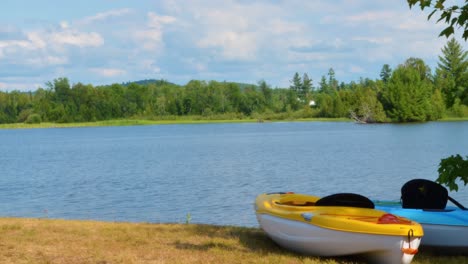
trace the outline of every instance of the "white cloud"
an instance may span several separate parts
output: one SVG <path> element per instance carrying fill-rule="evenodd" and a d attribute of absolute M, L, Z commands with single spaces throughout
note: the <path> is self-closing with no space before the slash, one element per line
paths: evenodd
<path fill-rule="evenodd" d="M 244 32 L 241 33 L 237 32 L 228 31 L 217 34 L 213 34 L 202 39 L 198 42 L 198 46 L 203 48 L 218 47 L 222 48 L 221 54 L 224 58 L 229 59 L 254 60 L 256 56 L 257 42 L 255 34 Z"/>
<path fill-rule="evenodd" d="M 286 21 L 277 18 L 272 20 L 269 23 L 269 30 L 274 34 L 283 35 L 283 34 L 304 32 L 305 28 L 303 24 Z"/>
<path fill-rule="evenodd" d="M 47 56 L 40 56 L 28 58 L 21 62 L 27 65 L 38 66 L 63 65 L 68 63 L 68 59 L 69 58 L 50 55 L 45 55 Z"/>
<path fill-rule="evenodd" d="M 366 72 L 365 69 L 360 66 L 356 65 L 351 65 L 349 71 L 349 72 L 354 73 L 364 73 Z"/>
<path fill-rule="evenodd" d="M 67 21 L 61 21 L 60 23 L 60 27 L 61 29 L 65 29 L 69 28 L 69 25 Z"/>
<path fill-rule="evenodd" d="M 30 42 L 22 40 L 9 40 L 5 41 L 0 41 L 0 49 L 15 48 L 33 49 L 33 46 Z"/>
<path fill-rule="evenodd" d="M 348 16 L 344 18 L 345 21 L 353 23 L 366 23 L 379 22 L 386 21 L 393 20 L 401 15 L 394 12 L 388 11 L 369 11 L 367 12 L 363 12 L 353 15 Z"/>
<path fill-rule="evenodd" d="M 69 45 L 81 47 L 96 47 L 104 45 L 104 40 L 101 35 L 95 32 L 86 33 L 80 32 L 73 30 L 63 30 L 65 31 L 51 33 L 49 37 L 51 42 L 56 45 Z"/>
<path fill-rule="evenodd" d="M 172 24 L 176 22 L 176 18 L 171 16 L 160 16 L 150 11 L 147 15 L 147 24 L 145 29 L 139 30 L 134 33 L 135 41 L 136 43 L 140 43 L 141 47 L 146 50 L 153 51 L 157 51 L 164 46 L 163 39 L 163 35 L 164 25 Z"/>
<path fill-rule="evenodd" d="M 27 37 L 33 47 L 37 49 L 44 49 L 47 45 L 47 44 L 43 37 L 41 33 L 37 32 L 28 32 L 27 35 Z"/>
<path fill-rule="evenodd" d="M 7 91 L 12 91 L 17 90 L 21 91 L 21 90 L 25 91 L 30 90 L 36 90 L 40 85 L 36 83 L 31 83 L 19 82 L 22 80 L 17 80 L 15 81 L 9 81 L 8 83 L 2 82 L 0 82 L 0 90 Z"/>
<path fill-rule="evenodd" d="M 353 37 L 352 40 L 359 41 L 363 41 L 375 44 L 389 44 L 393 42 L 393 39 L 390 37 Z"/>
<path fill-rule="evenodd" d="M 158 74 L 161 72 L 161 68 L 157 66 L 154 60 L 153 60 L 145 59 L 147 60 L 142 60 L 141 63 L 142 68 L 145 72 L 150 73 Z"/>
<path fill-rule="evenodd" d="M 90 71 L 101 76 L 106 77 L 113 77 L 117 76 L 124 75 L 127 73 L 125 70 L 114 68 L 91 68 Z"/>
<path fill-rule="evenodd" d="M 117 17 L 126 15 L 132 13 L 132 9 L 128 8 L 124 8 L 122 9 L 115 9 L 104 12 L 101 12 L 96 14 L 92 16 L 87 17 L 77 22 L 78 25 L 85 24 L 91 24 L 96 22 L 105 20 L 111 17 Z"/>
<path fill-rule="evenodd" d="M 149 12 L 148 14 L 148 18 L 149 22 L 148 23 L 148 27 L 152 28 L 156 28 L 161 29 L 164 24 L 170 24 L 175 22 L 176 20 L 176 18 L 171 16 L 160 16 L 152 12 Z"/>

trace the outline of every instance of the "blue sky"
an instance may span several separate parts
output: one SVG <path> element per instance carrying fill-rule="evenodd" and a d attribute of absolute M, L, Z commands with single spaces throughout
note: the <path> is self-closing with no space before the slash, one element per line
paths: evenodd
<path fill-rule="evenodd" d="M 445 25 L 436 23 L 436 19 L 427 22 L 427 15 L 418 8 L 409 9 L 406 1 L 370 0 L 339 0 L 329 1 L 307 0 L 189 0 L 91 0 L 71 1 L 3 0 L 0 12 L 0 91 L 24 90 L 35 90 L 56 78 L 67 77 L 71 82 L 98 85 L 148 79 L 163 79 L 179 84 L 184 84 L 193 79 L 256 83 L 262 79 L 273 87 L 288 87 L 295 72 L 308 73 L 315 86 L 331 67 L 339 82 L 359 81 L 360 77 L 377 79 L 384 63 L 394 68 L 410 57 L 422 58 L 434 71 L 443 46 L 448 40 L 437 36 Z M 457 37 L 465 49 L 468 43 Z"/>

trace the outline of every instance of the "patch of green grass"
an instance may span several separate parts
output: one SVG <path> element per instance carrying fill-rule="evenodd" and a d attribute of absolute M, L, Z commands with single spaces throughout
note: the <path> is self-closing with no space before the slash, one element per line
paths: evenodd
<path fill-rule="evenodd" d="M 462 121 L 468 121 L 468 117 L 445 117 L 439 120 L 440 121 L 455 121 L 453 122 Z"/>
<path fill-rule="evenodd" d="M 222 119 L 218 120 L 206 119 L 199 119 L 199 117 L 183 118 L 182 117 L 177 119 L 159 120 L 133 119 L 124 119 L 89 122 L 61 123 L 44 122 L 36 124 L 20 123 L 4 124 L 0 124 L 0 129 L 19 129 L 42 128 L 59 128 L 82 127 L 91 127 L 114 126 L 125 126 L 148 125 L 182 124 L 199 124 L 222 123 L 245 123 L 264 122 L 263 120 L 253 119 L 238 119 L 226 120 Z M 289 122 L 293 121 L 308 122 L 320 121 L 324 122 L 351 121 L 350 119 L 342 118 L 300 118 L 302 119 L 286 120 Z M 285 120 L 272 120 L 267 122 L 280 122 Z"/>

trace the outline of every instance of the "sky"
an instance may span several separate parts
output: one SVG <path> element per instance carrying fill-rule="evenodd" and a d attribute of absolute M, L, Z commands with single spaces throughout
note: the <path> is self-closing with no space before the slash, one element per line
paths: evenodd
<path fill-rule="evenodd" d="M 383 65 L 388 64 L 393 69 L 410 57 L 422 58 L 434 71 L 442 48 L 447 42 L 446 37 L 437 37 L 445 24 L 436 24 L 436 19 L 427 20 L 428 11 L 422 12 L 417 6 L 410 10 L 406 0 L 335 0 L 331 1 L 305 0 L 88 0 L 73 1 L 53 0 L 2 0 L 0 15 L 0 91 L 33 91 L 58 78 L 67 77 L 71 84 L 79 83 L 101 85 L 148 79 L 162 79 L 182 85 L 192 80 L 204 80 L 229 81 L 255 84 L 263 80 L 272 87 L 289 87 L 294 73 L 307 74 L 316 86 L 332 67 L 337 81 L 346 83 L 364 78 L 378 79 Z M 468 44 L 458 34 L 457 39 L 466 50 Z"/>

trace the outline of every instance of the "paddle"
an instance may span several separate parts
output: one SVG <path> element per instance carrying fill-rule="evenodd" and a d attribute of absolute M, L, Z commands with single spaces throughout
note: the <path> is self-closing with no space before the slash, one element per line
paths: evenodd
<path fill-rule="evenodd" d="M 466 208 L 461 204 L 453 198 L 449 196 L 448 195 L 448 200 L 449 200 L 462 210 L 468 210 L 467 208 Z"/>

